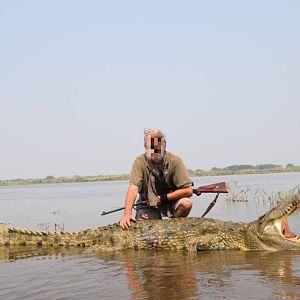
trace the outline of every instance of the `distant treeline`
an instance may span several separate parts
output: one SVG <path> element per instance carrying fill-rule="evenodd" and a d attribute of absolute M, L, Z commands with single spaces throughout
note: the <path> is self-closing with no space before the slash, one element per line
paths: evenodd
<path fill-rule="evenodd" d="M 223 168 L 217 168 L 215 167 L 210 170 L 203 170 L 199 169 L 193 170 L 188 170 L 191 176 L 213 176 L 222 175 L 245 174 L 274 173 L 289 172 L 300 172 L 300 166 L 296 166 L 292 164 L 288 164 L 284 167 L 281 165 L 267 164 L 255 165 L 257 166 L 249 165 L 233 165 Z M 32 179 L 24 179 L 0 180 L 0 186 L 21 185 L 41 184 L 48 183 L 61 183 L 84 182 L 111 181 L 122 180 L 129 180 L 129 174 L 124 174 L 122 175 L 109 175 L 87 176 L 82 176 L 76 175 L 72 177 L 55 177 L 51 175 L 44 178 Z"/>
<path fill-rule="evenodd" d="M 10 185 L 29 185 L 34 184 L 55 183 L 62 183 L 87 182 L 106 181 L 127 180 L 130 176 L 126 174 L 122 175 L 109 175 L 87 176 L 81 176 L 77 175 L 72 177 L 55 177 L 51 175 L 48 176 L 44 178 L 30 179 L 32 178 L 26 179 L 18 179 L 6 180 L 0 181 L 0 186 L 3 185 L 7 186 Z"/>
<path fill-rule="evenodd" d="M 203 170 L 199 169 L 195 170 L 188 170 L 192 177 L 193 176 L 207 176 L 222 175 L 245 174 L 251 174 L 270 173 L 293 172 L 300 172 L 300 166 L 296 166 L 292 164 L 287 164 L 284 168 L 282 165 L 268 164 L 261 164 L 259 165 L 234 165 L 228 166 L 224 168 L 219 168 L 215 167 L 210 170 Z"/>

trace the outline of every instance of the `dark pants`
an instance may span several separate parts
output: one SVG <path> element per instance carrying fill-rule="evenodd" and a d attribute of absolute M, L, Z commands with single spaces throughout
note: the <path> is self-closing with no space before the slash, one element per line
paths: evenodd
<path fill-rule="evenodd" d="M 159 219 L 163 218 L 161 216 L 160 210 L 159 212 L 158 208 L 147 206 L 143 206 L 139 208 L 138 208 L 136 212 L 136 220 L 153 219 Z"/>

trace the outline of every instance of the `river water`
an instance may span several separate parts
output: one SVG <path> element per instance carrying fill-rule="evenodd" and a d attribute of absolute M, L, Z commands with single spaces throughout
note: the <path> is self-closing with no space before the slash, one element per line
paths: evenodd
<path fill-rule="evenodd" d="M 219 299 L 300 299 L 300 251 L 257 252 L 227 251 L 212 251 L 197 253 L 146 251 L 125 251 L 117 253 L 93 255 L 86 253 L 84 249 L 40 249 L 12 251 L 0 247 L 0 299 Z M 19 226 L 42 230 L 62 229 L 66 231 L 92 228 L 118 222 L 122 215 L 122 211 L 102 217 L 100 212 L 123 207 L 128 181 L 112 182 L 54 184 L 26 186 L 0 187 L 0 222 L 12 226 Z M 300 173 L 282 173 L 278 174 L 241 175 L 193 178 L 196 187 L 207 184 L 226 181 L 235 195 L 243 200 L 247 195 L 248 201 L 230 201 L 222 195 L 215 206 L 207 216 L 220 219 L 246 222 L 256 219 L 271 207 L 272 202 L 276 201 L 279 191 L 287 192 L 300 184 Z M 213 195 L 202 195 L 198 197 L 194 195 L 192 199 L 194 203 L 191 216 L 200 216 L 212 200 Z M 300 233 L 299 212 L 288 218 L 293 232 Z"/>

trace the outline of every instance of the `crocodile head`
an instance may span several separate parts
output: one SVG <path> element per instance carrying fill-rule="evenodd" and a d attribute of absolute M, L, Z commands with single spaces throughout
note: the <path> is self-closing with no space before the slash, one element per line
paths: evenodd
<path fill-rule="evenodd" d="M 290 215 L 297 211 L 300 207 L 300 191 L 298 193 L 288 196 L 278 203 L 278 205 L 262 216 L 256 221 L 249 224 L 249 228 L 252 235 L 255 231 L 258 239 L 256 243 L 260 244 L 260 248 L 268 250 L 285 250 L 300 249 L 300 237 L 291 232 L 288 223 L 288 219 Z"/>

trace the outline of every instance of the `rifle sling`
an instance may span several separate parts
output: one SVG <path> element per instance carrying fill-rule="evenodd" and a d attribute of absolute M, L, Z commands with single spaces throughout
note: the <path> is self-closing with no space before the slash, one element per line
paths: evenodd
<path fill-rule="evenodd" d="M 214 199 L 209 205 L 205 211 L 202 215 L 201 218 L 208 214 L 208 213 L 212 208 L 215 204 L 218 198 L 219 194 L 218 192 Z"/>

